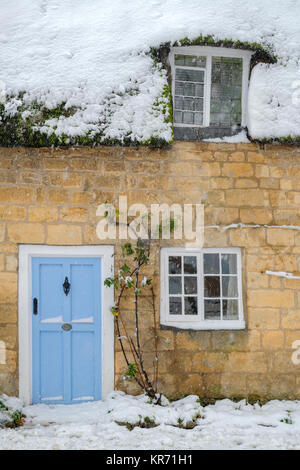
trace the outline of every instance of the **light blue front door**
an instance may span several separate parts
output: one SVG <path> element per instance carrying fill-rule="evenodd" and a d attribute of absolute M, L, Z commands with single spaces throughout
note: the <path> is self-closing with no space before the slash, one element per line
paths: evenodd
<path fill-rule="evenodd" d="M 101 258 L 64 258 L 32 258 L 32 317 L 33 333 L 32 337 L 33 375 L 33 403 L 78 403 L 84 401 L 101 400 L 101 268 Z"/>

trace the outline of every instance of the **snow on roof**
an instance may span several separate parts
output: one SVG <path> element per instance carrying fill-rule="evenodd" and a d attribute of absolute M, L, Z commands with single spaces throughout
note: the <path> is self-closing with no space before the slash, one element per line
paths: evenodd
<path fill-rule="evenodd" d="M 165 71 L 155 64 L 149 52 L 150 48 L 181 39 L 212 35 L 216 38 L 261 44 L 278 58 L 277 64 L 258 64 L 253 69 L 249 86 L 248 125 L 251 137 L 261 139 L 267 138 L 296 137 L 300 135 L 300 0 L 252 0 L 248 3 L 243 0 L 119 0 L 63 0 L 1 0 L 0 11 L 0 89 L 0 99 L 6 107 L 1 120 L 21 116 L 25 122 L 32 122 L 36 131 L 70 137 L 100 136 L 100 141 L 124 141 L 147 142 L 151 137 L 168 141 L 172 140 L 172 128 L 168 114 L 167 77 Z M 53 112 L 54 108 L 60 109 L 61 113 Z M 44 108 L 52 110 L 48 114 Z"/>

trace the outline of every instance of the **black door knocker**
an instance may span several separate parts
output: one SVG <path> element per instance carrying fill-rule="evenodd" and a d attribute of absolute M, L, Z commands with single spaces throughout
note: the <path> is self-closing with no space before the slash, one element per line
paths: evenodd
<path fill-rule="evenodd" d="M 65 277 L 65 282 L 64 280 L 63 286 L 64 292 L 66 296 L 68 295 L 70 290 L 71 284 L 69 282 L 68 277 Z"/>

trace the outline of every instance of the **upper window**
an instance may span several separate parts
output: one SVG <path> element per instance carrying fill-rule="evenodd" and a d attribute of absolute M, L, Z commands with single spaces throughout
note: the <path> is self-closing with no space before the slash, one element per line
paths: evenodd
<path fill-rule="evenodd" d="M 246 107 L 250 59 L 252 52 L 234 49 L 211 47 L 190 46 L 188 47 L 175 47 L 171 49 L 170 58 L 172 73 L 172 89 L 174 114 L 173 118 L 175 127 L 193 127 L 238 128 L 246 126 Z"/>
<path fill-rule="evenodd" d="M 207 249 L 194 251 L 189 249 L 174 249 L 166 248 L 162 250 L 161 283 L 161 324 L 176 326 L 180 328 L 207 329 L 241 329 L 245 327 L 243 316 L 241 284 L 241 254 L 239 248 Z"/>

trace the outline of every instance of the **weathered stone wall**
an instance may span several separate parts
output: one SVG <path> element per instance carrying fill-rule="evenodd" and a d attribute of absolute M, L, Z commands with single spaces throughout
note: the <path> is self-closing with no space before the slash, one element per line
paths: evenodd
<path fill-rule="evenodd" d="M 300 365 L 294 365 L 291 359 L 293 341 L 300 338 L 300 279 L 287 279 L 266 274 L 266 270 L 300 273 L 300 232 L 294 227 L 300 225 L 300 148 L 268 145 L 263 149 L 251 144 L 177 143 L 167 150 L 157 150 L 113 147 L 64 149 L 0 149 L 0 393 L 17 394 L 18 359 L 17 324 L 18 261 L 18 244 L 85 245 L 101 243 L 96 235 L 96 206 L 104 201 L 118 203 L 118 195 L 128 195 L 128 203 L 203 203 L 205 207 L 205 220 L 207 227 L 205 233 L 205 246 L 214 247 L 238 246 L 243 248 L 243 292 L 247 329 L 242 331 L 202 331 L 194 332 L 165 329 L 159 331 L 160 368 L 161 385 L 166 394 L 172 396 L 194 393 L 204 396 L 248 396 L 300 398 Z M 143 298 L 143 341 L 145 348 L 145 363 L 152 368 L 153 349 L 151 296 Z M 169 240 L 154 244 L 150 263 L 145 272 L 153 278 L 156 297 L 156 308 L 159 315 L 159 247 L 175 245 Z M 117 343 L 115 360 L 116 370 L 116 387 L 132 392 L 136 390 L 134 384 L 123 380 L 124 363 Z M 124 300 L 124 314 L 132 326 L 132 297 Z M 120 244 L 116 242 L 116 264 L 120 255 Z M 227 227 L 240 222 L 243 226 Z M 115 244 L 104 240 L 103 244 Z"/>

